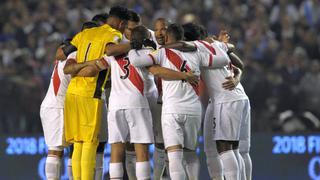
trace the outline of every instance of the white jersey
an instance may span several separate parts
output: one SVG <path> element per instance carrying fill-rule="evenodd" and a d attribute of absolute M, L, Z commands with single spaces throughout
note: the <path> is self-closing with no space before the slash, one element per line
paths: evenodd
<path fill-rule="evenodd" d="M 248 99 L 243 87 L 240 82 L 233 90 L 226 90 L 222 87 L 222 83 L 226 81 L 226 77 L 231 76 L 233 76 L 233 70 L 231 64 L 230 64 L 218 69 L 201 69 L 201 75 L 207 87 L 210 98 L 213 99 L 216 104 L 227 102 L 235 101 L 244 99 Z M 210 44 L 206 42 L 202 41 L 195 41 L 195 45 L 196 44 L 200 51 L 204 51 L 209 52 L 215 54 L 222 53 L 226 54 L 228 50 L 227 46 L 223 43 L 216 41 L 214 43 Z"/>
<path fill-rule="evenodd" d="M 64 108 L 64 102 L 66 93 L 71 77 L 72 76 L 64 74 L 63 70 L 65 66 L 66 62 L 67 61 L 60 61 L 56 60 L 55 62 L 55 66 L 53 70 L 50 82 L 50 84 L 45 97 L 43 101 L 42 102 L 41 107 Z M 75 59 L 75 51 L 68 56 L 74 56 Z"/>
<path fill-rule="evenodd" d="M 124 109 L 143 108 L 149 108 L 148 101 L 146 97 L 156 91 L 156 87 L 154 83 L 153 78 L 149 73 L 144 67 L 138 68 L 130 64 L 130 59 L 132 58 L 129 54 L 128 56 L 118 57 L 112 57 L 104 56 L 104 58 L 107 62 L 111 69 L 111 90 L 109 100 L 109 106 L 108 106 L 110 110 Z M 141 53 L 146 54 L 150 53 L 152 51 L 149 49 L 140 50 Z"/>
<path fill-rule="evenodd" d="M 213 65 L 212 59 L 213 59 L 212 55 L 208 53 L 199 53 L 199 51 L 191 52 L 182 52 L 175 50 L 163 48 L 152 53 L 147 56 L 142 56 L 138 54 L 135 50 L 131 50 L 128 55 L 136 54 L 134 59 L 132 59 L 132 63 L 136 66 L 140 67 L 143 66 L 148 66 L 154 64 L 158 64 L 162 66 L 173 70 L 180 71 L 192 71 L 197 74 L 201 73 L 200 72 L 200 66 L 208 67 Z M 186 82 L 179 80 L 172 81 L 162 80 L 163 100 L 163 104 L 162 113 L 188 114 L 195 115 L 201 115 L 201 107 L 198 95 L 198 87 L 193 86 Z"/>
<path fill-rule="evenodd" d="M 146 88 L 147 90 L 146 97 L 151 98 L 158 98 L 158 91 L 156 86 L 154 82 L 154 76 L 150 73 L 149 72 L 148 78 L 146 80 L 147 87 Z M 149 29 L 148 30 L 151 34 L 152 41 L 153 40 L 156 44 L 158 49 L 159 45 L 157 43 L 155 36 L 155 35 L 154 31 L 153 31 Z M 123 37 L 121 43 L 128 43 L 130 42 L 123 33 Z M 151 50 L 147 50 L 149 51 L 140 51 L 143 52 L 147 52 L 148 54 L 151 53 Z"/>

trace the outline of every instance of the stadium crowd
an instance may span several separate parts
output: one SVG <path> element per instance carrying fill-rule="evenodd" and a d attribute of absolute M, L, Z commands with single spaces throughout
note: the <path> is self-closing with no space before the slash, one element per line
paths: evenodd
<path fill-rule="evenodd" d="M 36 133 L 42 131 L 39 113 L 40 104 L 46 92 L 51 74 L 56 49 L 62 40 L 75 34 L 80 28 L 83 22 L 92 18 L 96 13 L 105 12 L 113 5 L 119 4 L 132 9 L 141 14 L 143 24 L 152 28 L 154 20 L 159 17 L 165 17 L 172 21 L 181 23 L 193 21 L 204 25 L 210 34 L 216 34 L 222 29 L 226 29 L 231 37 L 231 42 L 236 45 L 237 52 L 244 61 L 246 66 L 243 78 L 243 84 L 250 99 L 252 110 L 252 131 L 284 131 L 288 132 L 295 131 L 315 130 L 320 128 L 320 68 L 320 2 L 316 0 L 224 0 L 165 0 L 161 1 L 151 0 L 111 0 L 107 1 L 97 0 L 49 0 L 45 1 L 33 0 L 3 0 L 0 7 L 0 98 L 0 133 Z"/>

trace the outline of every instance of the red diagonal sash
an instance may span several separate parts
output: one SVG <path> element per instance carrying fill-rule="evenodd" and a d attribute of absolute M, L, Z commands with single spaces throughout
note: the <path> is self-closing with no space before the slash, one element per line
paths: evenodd
<path fill-rule="evenodd" d="M 176 68 L 180 70 L 183 64 L 183 61 L 180 56 L 171 50 L 169 49 L 165 49 L 165 51 L 166 55 L 169 60 Z M 192 85 L 193 89 L 194 89 L 196 94 L 199 95 L 199 91 L 198 86 L 196 86 Z M 188 73 L 191 70 L 189 66 L 186 63 L 185 67 Z"/>
<path fill-rule="evenodd" d="M 129 64 L 128 68 L 129 70 L 129 74 L 128 78 L 131 82 L 138 90 L 143 96 L 144 94 L 144 83 L 142 79 L 139 74 L 135 68 L 135 67 L 130 64 Z M 129 60 L 124 58 L 125 57 L 120 57 L 122 58 L 116 58 L 116 60 L 123 72 L 125 73 L 128 71 L 125 68 Z"/>
<path fill-rule="evenodd" d="M 58 73 L 58 62 L 59 64 L 58 60 L 56 60 L 54 70 L 53 75 L 52 79 L 53 77 L 53 87 L 55 96 L 57 96 L 58 91 L 60 86 L 61 81 Z"/>

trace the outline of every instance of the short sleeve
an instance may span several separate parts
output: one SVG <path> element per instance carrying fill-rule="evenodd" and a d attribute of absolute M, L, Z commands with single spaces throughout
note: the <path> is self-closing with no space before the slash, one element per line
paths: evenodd
<path fill-rule="evenodd" d="M 110 39 L 109 43 L 118 44 L 122 41 L 122 34 L 119 32 L 113 32 L 112 34 L 111 41 Z"/>
<path fill-rule="evenodd" d="M 142 67 L 151 66 L 157 64 L 159 64 L 159 58 L 158 51 L 156 51 L 149 53 L 144 52 L 141 50 L 137 50 L 133 49 L 129 51 L 128 56 L 130 60 L 131 64 L 137 67 Z"/>
<path fill-rule="evenodd" d="M 77 48 L 78 48 L 81 41 L 82 32 L 80 32 L 74 36 L 71 42 L 71 44 Z"/>

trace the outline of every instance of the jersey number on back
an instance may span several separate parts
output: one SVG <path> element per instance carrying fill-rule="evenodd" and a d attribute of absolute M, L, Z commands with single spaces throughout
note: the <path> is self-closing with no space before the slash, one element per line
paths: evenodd
<path fill-rule="evenodd" d="M 187 61 L 185 60 L 184 60 L 181 66 L 180 71 L 183 72 L 187 72 L 186 65 Z M 187 82 L 184 80 L 182 80 L 182 82 Z"/>
<path fill-rule="evenodd" d="M 125 71 L 125 75 L 121 76 L 123 75 L 120 76 L 121 79 L 125 79 L 129 77 L 130 71 L 129 67 L 130 63 L 129 59 L 130 58 L 126 57 L 125 56 L 124 61 L 126 61 L 126 63 L 123 67 L 123 68 Z"/>

